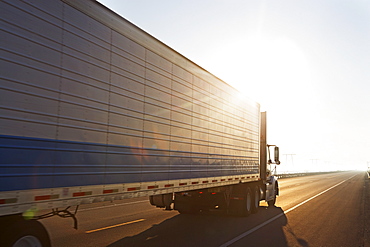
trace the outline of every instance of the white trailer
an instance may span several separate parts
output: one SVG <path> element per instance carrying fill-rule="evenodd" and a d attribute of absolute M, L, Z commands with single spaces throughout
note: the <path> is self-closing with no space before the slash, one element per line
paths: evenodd
<path fill-rule="evenodd" d="M 77 227 L 75 213 L 79 204 L 116 200 L 149 195 L 152 205 L 177 210 L 181 213 L 196 213 L 206 210 L 222 210 L 230 214 L 247 215 L 257 211 L 260 200 L 264 199 L 273 205 L 278 193 L 278 184 L 270 166 L 278 163 L 278 148 L 275 149 L 275 162 L 267 159 L 266 126 L 265 113 L 260 113 L 259 104 L 247 99 L 239 99 L 237 90 L 158 40 L 99 3 L 91 0 L 37 0 L 31 1 L 5 0 L 0 2 L 1 59 L 0 72 L 0 246 L 50 246 L 50 239 L 44 227 L 36 220 L 55 215 L 74 218 Z M 48 209 L 52 212 L 46 215 L 39 215 L 38 211 Z"/>

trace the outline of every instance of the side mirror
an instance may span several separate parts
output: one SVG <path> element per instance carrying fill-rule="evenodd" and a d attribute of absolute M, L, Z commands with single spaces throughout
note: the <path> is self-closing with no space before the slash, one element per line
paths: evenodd
<path fill-rule="evenodd" d="M 275 146 L 274 151 L 274 160 L 276 164 L 280 164 L 279 157 L 279 147 Z"/>

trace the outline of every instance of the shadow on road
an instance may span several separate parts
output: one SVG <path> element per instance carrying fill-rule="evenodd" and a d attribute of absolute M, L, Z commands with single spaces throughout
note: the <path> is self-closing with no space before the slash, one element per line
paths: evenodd
<path fill-rule="evenodd" d="M 274 220 L 270 222 L 266 225 L 250 234 L 242 239 L 231 246 L 236 247 L 241 246 L 245 247 L 246 246 L 279 246 L 283 247 L 292 246 L 309 247 L 309 244 L 303 239 L 297 236 L 294 231 L 289 224 L 286 216 L 284 212 L 280 207 L 270 208 L 264 207 L 262 210 L 260 206 L 260 211 L 264 211 L 263 214 L 266 214 L 267 219 L 262 222 L 265 222 L 269 220 L 275 218 Z M 290 241 L 294 242 L 293 245 L 289 244 L 288 245 L 287 236 L 290 236 Z"/>
<path fill-rule="evenodd" d="M 259 212 L 248 217 L 234 217 L 218 214 L 220 213 L 206 213 L 198 215 L 177 215 L 160 223 L 155 225 L 139 234 L 134 236 L 124 238 L 108 246 L 110 247 L 127 246 L 176 246 L 174 247 L 189 246 L 193 247 L 200 246 L 204 247 L 213 246 L 219 246 L 276 216 L 281 215 L 274 221 L 236 242 L 231 246 L 287 246 L 287 242 L 284 234 L 283 227 L 287 225 L 287 220 L 281 208 L 277 207 L 274 208 L 260 207 Z M 309 246 L 304 241 L 297 238 L 298 242 L 303 246 Z M 274 241 L 270 244 L 269 239 Z M 292 230 L 290 234 L 294 234 Z"/>

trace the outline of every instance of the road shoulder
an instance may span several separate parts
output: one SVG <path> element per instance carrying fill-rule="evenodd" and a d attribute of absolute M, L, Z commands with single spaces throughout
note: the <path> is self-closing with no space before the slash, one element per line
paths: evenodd
<path fill-rule="evenodd" d="M 364 234 L 364 246 L 366 247 L 370 247 L 370 178 L 368 178 L 367 173 L 365 177 L 364 190 Z"/>

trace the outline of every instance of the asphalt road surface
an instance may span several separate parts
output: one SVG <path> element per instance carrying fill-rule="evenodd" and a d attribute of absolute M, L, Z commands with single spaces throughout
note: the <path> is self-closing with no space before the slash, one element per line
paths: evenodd
<path fill-rule="evenodd" d="M 365 176 L 365 172 L 342 172 L 327 174 L 283 179 L 279 180 L 280 190 L 280 195 L 274 208 L 268 208 L 266 203 L 261 202 L 259 212 L 248 217 L 235 217 L 214 213 L 210 213 L 198 215 L 181 215 L 176 211 L 165 211 L 151 206 L 146 198 L 139 198 L 127 200 L 95 204 L 83 205 L 78 212 L 79 226 L 78 230 L 73 229 L 73 220 L 56 217 L 45 219 L 41 221 L 47 228 L 51 237 L 53 247 L 107 246 L 111 247 L 132 246 L 164 246 L 187 247 L 230 246 L 234 247 L 241 246 L 333 246 L 354 247 L 361 246 L 370 247 L 370 180 Z"/>

